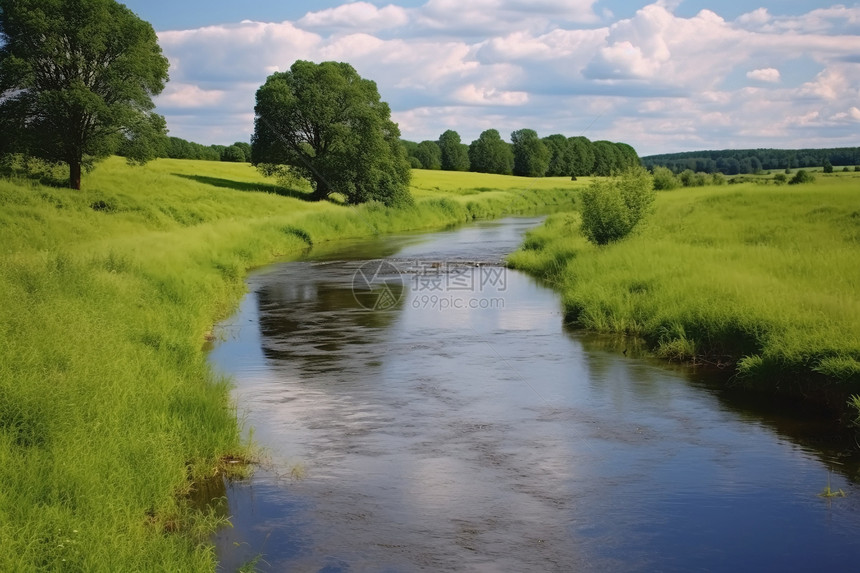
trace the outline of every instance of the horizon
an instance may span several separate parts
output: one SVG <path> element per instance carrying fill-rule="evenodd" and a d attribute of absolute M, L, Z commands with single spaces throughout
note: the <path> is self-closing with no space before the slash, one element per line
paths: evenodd
<path fill-rule="evenodd" d="M 544 137 L 554 133 L 628 143 L 642 156 L 728 149 L 810 149 L 856 147 L 860 116 L 860 3 L 823 6 L 808 0 L 716 3 L 712 0 L 637 2 L 622 0 L 544 0 L 532 4 L 516 0 L 404 0 L 393 2 L 300 1 L 286 5 L 266 0 L 247 6 L 222 3 L 213 6 L 194 0 L 179 5 L 135 0 L 124 3 L 156 29 L 162 49 L 170 61 L 171 82 L 155 100 L 157 111 L 166 117 L 171 135 L 206 144 L 251 140 L 255 93 L 273 71 L 285 71 L 296 59 L 347 61 L 365 78 L 375 81 L 405 140 L 436 140 L 446 129 L 455 129 L 467 144 L 486 129 L 497 129 L 506 141 L 515 129 L 532 128 Z"/>

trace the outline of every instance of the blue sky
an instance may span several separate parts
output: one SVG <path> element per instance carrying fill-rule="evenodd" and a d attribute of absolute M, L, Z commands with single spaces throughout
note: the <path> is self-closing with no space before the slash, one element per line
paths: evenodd
<path fill-rule="evenodd" d="M 136 14 L 152 23 L 171 65 L 171 82 L 155 103 L 166 117 L 171 134 L 203 143 L 247 141 L 253 128 L 254 93 L 271 72 L 288 69 L 295 59 L 350 61 L 363 76 L 376 81 L 383 99 L 389 102 L 405 139 L 434 139 L 446 129 L 456 129 L 467 143 L 490 127 L 504 134 L 528 126 L 543 135 L 558 133 L 632 143 L 641 154 L 732 147 L 812 147 L 860 145 L 860 3 L 833 4 L 803 0 L 655 0 L 400 0 L 377 2 L 254 0 L 247 2 L 136 0 L 125 2 Z"/>

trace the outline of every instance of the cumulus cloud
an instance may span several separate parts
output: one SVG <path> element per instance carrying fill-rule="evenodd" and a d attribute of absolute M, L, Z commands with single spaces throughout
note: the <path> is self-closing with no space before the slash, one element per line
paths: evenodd
<path fill-rule="evenodd" d="M 167 86 L 165 90 L 161 95 L 158 100 L 159 105 L 165 108 L 174 108 L 185 109 L 209 107 L 215 106 L 223 102 L 225 94 L 224 90 L 206 90 L 199 87 L 199 86 L 175 82 L 171 82 Z"/>
<path fill-rule="evenodd" d="M 763 68 L 750 71 L 746 75 L 747 78 L 762 82 L 777 83 L 780 81 L 781 77 L 779 70 L 772 68 Z"/>
<path fill-rule="evenodd" d="M 701 89 L 715 85 L 747 56 L 744 44 L 748 32 L 734 28 L 714 12 L 704 10 L 691 18 L 676 17 L 662 2 L 641 8 L 633 18 L 619 21 L 611 26 L 604 45 L 600 47 L 584 71 L 586 78 L 598 80 L 612 80 L 625 79 L 648 80 L 658 85 L 672 85 L 687 89 Z"/>
<path fill-rule="evenodd" d="M 428 32 L 451 34 L 464 34 L 476 36 L 492 34 L 502 34 L 515 30 L 546 31 L 554 24 L 575 23 L 597 23 L 599 18 L 592 9 L 597 0 L 430 0 L 421 7 L 414 10 L 413 18 L 416 29 Z"/>
<path fill-rule="evenodd" d="M 759 8 L 751 12 L 742 15 L 735 20 L 739 26 L 750 28 L 760 28 L 771 21 L 772 17 L 766 8 Z"/>
<path fill-rule="evenodd" d="M 860 7 L 835 6 L 788 18 L 761 8 L 728 22 L 715 11 L 704 10 L 691 17 L 676 16 L 673 2 L 658 2 L 642 6 L 633 16 L 604 25 L 594 12 L 595 0 L 429 0 L 416 8 L 356 2 L 310 13 L 295 22 L 252 22 L 159 33 L 160 44 L 171 62 L 171 82 L 157 103 L 174 134 L 210 143 L 248 139 L 253 128 L 254 92 L 273 71 L 286 70 L 296 59 L 349 61 L 363 77 L 376 81 L 405 137 L 417 140 L 434 138 L 450 127 L 459 131 L 467 143 L 485 129 L 496 128 L 504 134 L 527 126 L 544 135 L 557 132 L 632 143 L 642 153 L 709 147 L 838 145 L 849 136 L 846 126 L 860 120 L 860 35 L 851 28 L 860 22 Z M 790 81 L 782 76 L 797 59 L 816 65 L 805 77 L 794 67 Z M 744 71 L 752 86 L 737 85 L 737 76 Z"/>
<path fill-rule="evenodd" d="M 458 89 L 455 93 L 457 99 L 464 103 L 476 105 L 493 105 L 510 106 L 523 105 L 527 103 L 529 98 L 527 93 L 523 92 L 499 90 L 491 86 L 479 87 L 473 84 L 469 84 Z"/>
<path fill-rule="evenodd" d="M 181 81 L 215 82 L 225 86 L 226 82 L 258 79 L 260 67 L 265 65 L 286 68 L 296 59 L 312 57 L 324 42 L 321 36 L 298 28 L 290 22 L 268 23 L 246 21 L 236 25 L 211 26 L 192 30 L 159 32 L 159 43 L 171 62 L 171 78 Z"/>
<path fill-rule="evenodd" d="M 819 74 L 814 81 L 808 82 L 804 84 L 799 91 L 800 95 L 815 98 L 819 98 L 824 100 L 835 101 L 846 96 L 850 97 L 851 91 L 856 95 L 858 91 L 856 83 L 853 87 L 843 68 L 834 66 L 827 69 Z"/>
<path fill-rule="evenodd" d="M 406 9 L 393 5 L 388 5 L 382 8 L 378 8 L 374 5 L 367 2 L 354 2 L 333 8 L 315 12 L 310 12 L 298 21 L 297 25 L 303 29 L 318 30 L 338 30 L 345 29 L 350 30 L 375 31 L 403 26 L 408 23 L 409 19 Z"/>

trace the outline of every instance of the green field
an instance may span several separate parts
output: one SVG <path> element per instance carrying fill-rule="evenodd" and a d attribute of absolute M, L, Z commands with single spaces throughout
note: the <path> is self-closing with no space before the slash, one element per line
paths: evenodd
<path fill-rule="evenodd" d="M 568 320 L 582 328 L 644 339 L 652 351 L 663 358 L 719 367 L 734 375 L 730 380 L 768 391 L 778 389 L 844 405 L 848 395 L 860 391 L 860 175 L 854 173 L 818 174 L 816 183 L 804 185 L 765 185 L 755 182 L 716 187 L 682 189 L 658 193 L 655 211 L 641 228 L 625 240 L 601 248 L 588 244 L 580 235 L 577 213 L 553 215 L 545 226 L 531 233 L 522 249 L 509 258 L 512 265 L 543 277 L 562 291 Z"/>
<path fill-rule="evenodd" d="M 45 186 L 23 179 L 0 182 L 0 392 L 0 571 L 213 571 L 216 557 L 207 537 L 225 518 L 196 508 L 189 495 L 196 485 L 228 468 L 230 459 L 249 456 L 227 382 L 212 373 L 203 350 L 214 322 L 229 315 L 245 290 L 243 279 L 247 269 L 299 254 L 311 244 L 405 230 L 439 228 L 470 220 L 571 204 L 577 184 L 565 179 L 528 180 L 467 173 L 414 172 L 415 207 L 394 211 L 375 204 L 353 207 L 305 201 L 306 191 L 281 189 L 246 164 L 161 160 L 139 168 L 128 167 L 123 160 L 112 157 L 85 178 L 82 192 Z"/>

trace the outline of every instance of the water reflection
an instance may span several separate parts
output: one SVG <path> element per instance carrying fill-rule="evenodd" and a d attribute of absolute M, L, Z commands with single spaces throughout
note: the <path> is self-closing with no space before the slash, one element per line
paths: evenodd
<path fill-rule="evenodd" d="M 368 304 L 355 294 L 352 284 L 359 265 L 349 263 L 331 264 L 294 263 L 283 271 L 268 275 L 266 283 L 256 290 L 263 354 L 276 365 L 299 369 L 306 376 L 328 373 L 339 373 L 341 378 L 349 378 L 360 373 L 355 370 L 363 366 L 362 358 L 373 352 L 361 348 L 379 342 L 397 316 L 397 312 L 403 305 L 403 285 L 394 280 L 387 286 L 393 293 L 393 303 L 385 311 L 371 312 L 367 310 Z"/>
<path fill-rule="evenodd" d="M 213 362 L 237 378 L 237 395 L 260 442 L 270 449 L 275 464 L 247 484 L 232 484 L 227 492 L 235 528 L 221 533 L 219 553 L 226 571 L 261 553 L 263 570 L 352 571 L 472 570 L 480 571 L 661 570 L 789 570 L 850 568 L 860 546 L 860 518 L 856 486 L 835 474 L 832 485 L 853 495 L 829 504 L 816 495 L 826 483 L 827 469 L 816 456 L 759 420 L 737 413 L 712 392 L 702 391 L 682 372 L 606 350 L 563 328 L 558 296 L 514 271 L 490 288 L 425 292 L 420 281 L 403 281 L 396 305 L 387 311 L 367 311 L 352 293 L 352 281 L 359 264 L 333 252 L 325 264 L 302 262 L 276 267 L 251 279 L 252 292 L 229 327 L 227 340 L 212 353 Z M 420 238 L 406 237 L 401 251 L 395 238 L 366 249 L 375 256 L 384 251 L 399 261 L 496 261 L 516 246 L 529 222 L 511 221 Z M 299 465 L 306 478 L 291 480 L 290 468 Z M 499 298 L 502 305 L 469 304 Z"/>

